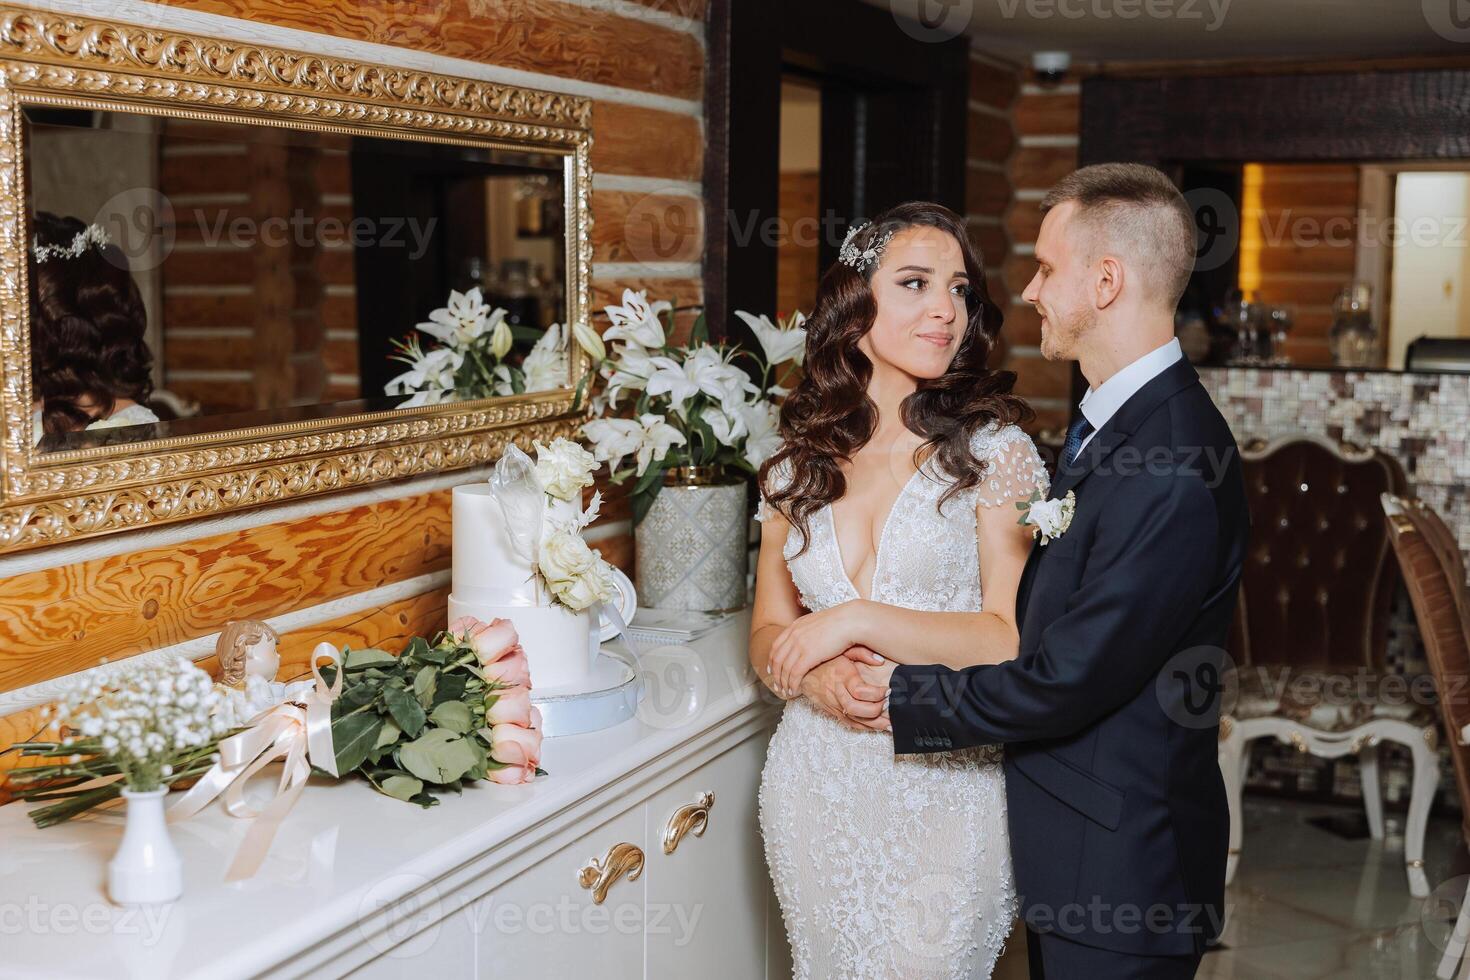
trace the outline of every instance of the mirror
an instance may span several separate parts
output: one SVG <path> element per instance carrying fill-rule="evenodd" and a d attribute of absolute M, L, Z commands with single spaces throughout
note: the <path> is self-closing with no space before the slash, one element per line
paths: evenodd
<path fill-rule="evenodd" d="M 386 410 L 562 389 L 570 384 L 568 274 L 576 259 L 567 217 L 570 154 L 533 148 L 414 139 L 103 109 L 24 105 L 21 114 L 26 178 L 24 212 L 30 291 L 32 446 L 43 453 L 361 415 Z"/>
<path fill-rule="evenodd" d="M 0 20 L 0 541 L 0 554 L 495 462 L 505 447 L 573 434 L 585 412 L 572 381 L 587 374 L 591 358 L 564 335 L 588 324 L 591 265 L 591 100 L 570 94 L 138 26 L 19 7 Z"/>

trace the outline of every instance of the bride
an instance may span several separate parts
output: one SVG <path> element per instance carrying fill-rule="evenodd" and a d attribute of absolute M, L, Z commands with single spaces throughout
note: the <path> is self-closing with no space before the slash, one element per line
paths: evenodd
<path fill-rule="evenodd" d="M 957 668 L 1016 656 L 1015 599 L 1032 538 L 1017 522 L 1016 503 L 1047 483 L 1035 446 L 1016 424 L 1030 418 L 1028 407 L 1010 392 L 1015 376 L 986 367 L 1001 321 L 959 217 L 939 205 L 910 202 L 853 231 L 824 279 L 808 329 L 805 375 L 781 411 L 782 446 L 761 469 L 763 527 L 749 652 L 757 674 L 787 705 L 769 749 L 758 799 L 765 849 L 791 945 L 797 978 L 990 977 L 1016 908 L 998 747 L 896 758 L 879 716 L 886 691 L 863 676 L 869 662 L 940 663 Z"/>

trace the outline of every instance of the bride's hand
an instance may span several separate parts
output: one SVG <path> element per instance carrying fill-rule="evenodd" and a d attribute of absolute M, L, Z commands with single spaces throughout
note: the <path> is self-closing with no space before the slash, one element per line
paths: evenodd
<path fill-rule="evenodd" d="M 858 641 L 864 600 L 853 600 L 830 608 L 801 616 L 785 628 L 772 645 L 767 668 L 777 693 L 789 697 L 799 691 L 803 677 L 812 669 L 822 663 L 842 655 L 847 648 Z"/>

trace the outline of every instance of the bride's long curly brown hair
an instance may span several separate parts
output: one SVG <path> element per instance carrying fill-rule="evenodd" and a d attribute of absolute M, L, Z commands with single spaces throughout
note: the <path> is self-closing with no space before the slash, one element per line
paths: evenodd
<path fill-rule="evenodd" d="M 39 262 L 31 254 L 29 274 L 33 397 L 43 402 L 43 432 L 50 437 L 84 428 L 95 417 L 78 405 L 85 395 L 97 405 L 97 419 L 111 415 L 118 399 L 127 398 L 144 405 L 152 393 L 152 356 L 145 339 L 147 320 L 142 294 L 132 277 L 127 257 L 112 243 L 84 249 L 80 255 Z M 77 218 L 40 211 L 34 216 L 34 240 L 36 245 L 67 247 L 88 227 Z"/>
<path fill-rule="evenodd" d="M 878 262 L 860 271 L 838 261 L 825 273 L 809 320 L 803 377 L 781 407 L 779 429 L 783 446 L 759 468 L 760 486 L 769 488 L 768 475 L 784 463 L 790 466 L 791 482 L 767 492 L 766 497 L 802 534 L 801 553 L 809 547 L 809 518 L 824 506 L 841 498 L 848 487 L 838 463 L 851 460 L 877 430 L 879 407 L 866 393 L 874 365 L 857 344 L 876 322 L 877 306 L 870 282 Z M 1013 393 L 1015 374 L 986 366 L 1003 322 L 1003 314 L 989 296 L 982 264 L 968 238 L 963 220 L 948 208 L 928 202 L 908 202 L 881 213 L 853 239 L 861 250 L 872 246 L 881 236 L 924 225 L 950 234 L 959 244 L 970 283 L 966 299 L 968 322 L 947 372 L 935 379 L 920 379 L 916 391 L 903 400 L 900 411 L 904 427 L 926 438 L 913 455 L 917 467 L 931 446 L 945 472 L 957 477 L 941 497 L 938 505 L 980 482 L 986 465 L 970 451 L 971 435 L 993 421 L 1003 425 L 1028 421 L 1035 416 L 1025 402 Z"/>

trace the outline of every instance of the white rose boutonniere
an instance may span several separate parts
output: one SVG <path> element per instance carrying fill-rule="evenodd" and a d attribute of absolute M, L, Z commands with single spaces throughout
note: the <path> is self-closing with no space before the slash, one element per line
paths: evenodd
<path fill-rule="evenodd" d="M 565 438 L 557 438 L 548 447 L 538 442 L 533 445 L 537 453 L 536 476 L 546 493 L 562 500 L 580 500 L 581 489 L 594 483 L 592 474 L 598 464 L 591 453 L 578 444 Z"/>
<path fill-rule="evenodd" d="M 538 562 L 539 570 L 548 587 L 556 599 L 578 613 L 596 603 L 610 601 L 614 594 L 614 583 L 608 563 L 576 533 L 569 529 L 556 529 L 542 541 Z"/>
<path fill-rule="evenodd" d="M 1070 526 L 1075 512 L 1076 502 L 1075 492 L 1069 491 L 1063 499 L 1044 499 L 1040 491 L 1036 489 L 1026 501 L 1017 502 L 1016 507 L 1023 512 L 1017 524 L 1034 528 L 1033 533 L 1038 535 L 1042 546 L 1064 534 Z"/>

